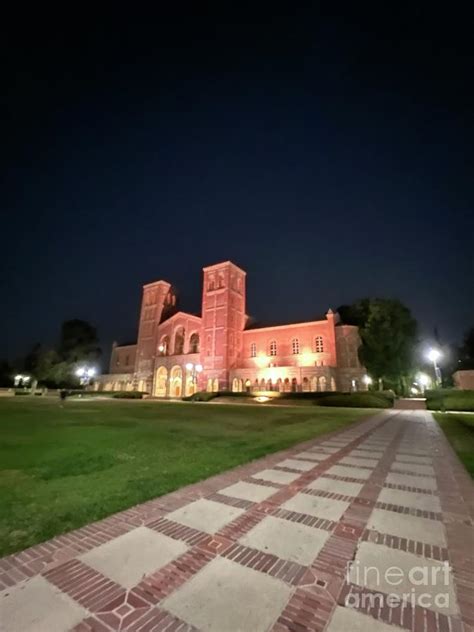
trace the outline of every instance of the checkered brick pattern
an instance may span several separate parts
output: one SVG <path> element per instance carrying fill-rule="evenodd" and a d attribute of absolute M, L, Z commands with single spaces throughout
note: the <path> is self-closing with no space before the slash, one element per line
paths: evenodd
<path fill-rule="evenodd" d="M 472 482 L 428 412 L 383 412 L 337 433 L 292 448 L 138 506 L 91 525 L 0 560 L 0 629 L 9 632 L 72 630 L 76 632 L 147 631 L 272 632 L 341 632 L 347 629 L 348 614 L 367 630 L 401 629 L 418 632 L 474 632 L 474 498 Z M 390 608 L 376 598 L 386 596 L 387 586 L 372 584 L 359 570 L 374 560 L 381 568 L 386 564 L 431 566 L 449 563 L 449 608 L 405 602 Z"/>

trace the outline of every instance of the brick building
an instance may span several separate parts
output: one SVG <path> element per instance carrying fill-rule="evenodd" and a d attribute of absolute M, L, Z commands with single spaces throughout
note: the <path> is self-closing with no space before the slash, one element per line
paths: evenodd
<path fill-rule="evenodd" d="M 363 379 L 365 372 L 358 359 L 359 336 L 357 327 L 341 324 L 338 314 L 329 310 L 323 319 L 291 324 L 263 327 L 252 326 L 246 314 L 246 273 L 230 261 L 203 268 L 202 310 L 200 317 L 177 309 L 175 292 L 170 284 L 163 280 L 144 285 L 136 345 L 113 345 L 109 374 L 102 375 L 95 385 L 98 390 L 138 390 L 145 391 L 156 397 L 180 397 L 191 394 L 197 390 L 216 390 L 251 391 L 272 390 L 287 391 L 362 390 L 366 388 Z"/>

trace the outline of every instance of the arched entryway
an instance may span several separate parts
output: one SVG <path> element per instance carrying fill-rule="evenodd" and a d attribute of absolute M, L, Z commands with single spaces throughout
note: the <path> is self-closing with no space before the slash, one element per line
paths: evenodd
<path fill-rule="evenodd" d="M 166 367 L 162 366 L 157 369 L 155 377 L 155 386 L 154 397 L 165 397 L 167 393 L 167 386 L 168 372 Z"/>
<path fill-rule="evenodd" d="M 178 397 L 176 398 L 182 397 L 182 389 L 183 387 L 182 382 L 183 374 L 182 370 L 180 366 L 176 366 L 171 369 L 170 376 L 170 396 L 173 397 Z"/>

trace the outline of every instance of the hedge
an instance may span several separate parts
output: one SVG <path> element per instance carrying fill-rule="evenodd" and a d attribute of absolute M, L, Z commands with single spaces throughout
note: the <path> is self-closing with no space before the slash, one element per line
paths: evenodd
<path fill-rule="evenodd" d="M 277 400 L 306 400 L 318 406 L 364 407 L 367 408 L 390 408 L 393 406 L 394 396 L 392 392 L 366 392 L 350 393 L 328 392 L 292 392 L 288 393 L 281 393 Z M 222 391 L 218 392 L 211 392 L 201 391 L 182 399 L 185 401 L 201 401 L 208 402 L 218 397 L 229 397 L 236 400 L 241 399 L 252 400 L 256 397 L 256 393 Z"/>
<path fill-rule="evenodd" d="M 142 399 L 144 394 L 143 392 L 137 391 L 120 391 L 113 394 L 113 398 L 122 399 Z"/>
<path fill-rule="evenodd" d="M 355 393 L 330 393 L 323 397 L 316 399 L 314 403 L 318 406 L 324 406 L 366 408 L 391 408 L 393 405 L 393 400 L 382 393 L 372 392 L 357 392 Z"/>
<path fill-rule="evenodd" d="M 426 391 L 427 408 L 430 410 L 438 410 L 442 411 L 446 410 L 474 412 L 474 390 L 440 389 Z"/>

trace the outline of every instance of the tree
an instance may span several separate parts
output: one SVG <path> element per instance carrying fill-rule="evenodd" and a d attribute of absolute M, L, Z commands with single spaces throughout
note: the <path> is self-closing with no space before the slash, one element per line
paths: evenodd
<path fill-rule="evenodd" d="M 14 368 L 5 360 L 0 360 L 0 387 L 9 387 L 13 385 L 14 381 L 13 374 L 14 376 Z"/>
<path fill-rule="evenodd" d="M 76 319 L 63 322 L 61 328 L 60 339 L 57 349 L 44 347 L 38 342 L 24 359 L 24 370 L 32 375 L 34 379 L 48 386 L 77 386 L 77 379 L 75 375 L 75 370 L 79 362 L 86 362 L 93 363 L 97 361 L 101 354 L 98 344 L 97 332 L 95 328 L 85 321 Z"/>
<path fill-rule="evenodd" d="M 61 332 L 58 350 L 59 355 L 62 360 L 68 363 L 76 363 L 80 361 L 87 361 L 92 362 L 96 361 L 100 358 L 101 352 L 99 345 L 96 328 L 86 321 L 77 319 L 64 321 L 61 327 Z"/>
<path fill-rule="evenodd" d="M 465 333 L 463 343 L 460 350 L 460 369 L 474 369 L 474 326 Z"/>
<path fill-rule="evenodd" d="M 365 298 L 350 306 L 342 306 L 338 310 L 344 322 L 358 326 L 362 344 L 359 350 L 359 357 L 361 362 L 367 369 L 370 375 L 381 383 L 385 382 L 394 387 L 398 392 L 406 393 L 408 389 L 408 380 L 414 369 L 414 351 L 417 340 L 417 323 L 409 309 L 398 300 L 371 298 Z"/>

